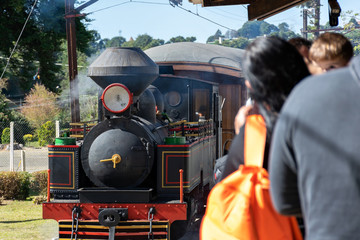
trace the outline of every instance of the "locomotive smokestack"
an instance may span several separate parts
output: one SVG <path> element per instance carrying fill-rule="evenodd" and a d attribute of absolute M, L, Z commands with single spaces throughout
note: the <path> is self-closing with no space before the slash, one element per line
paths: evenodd
<path fill-rule="evenodd" d="M 140 48 L 107 48 L 89 67 L 88 72 L 88 76 L 97 83 L 100 87 L 104 88 L 113 83 L 120 83 L 124 85 L 133 93 L 135 97 L 140 95 L 159 75 L 159 68 Z"/>

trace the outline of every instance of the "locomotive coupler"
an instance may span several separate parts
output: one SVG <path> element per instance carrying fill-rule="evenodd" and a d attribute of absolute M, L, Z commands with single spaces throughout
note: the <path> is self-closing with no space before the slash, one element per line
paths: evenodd
<path fill-rule="evenodd" d="M 126 221 L 128 218 L 128 209 L 126 208 L 100 208 L 98 218 L 99 222 L 101 225 L 109 227 L 109 236 L 108 240 L 114 240 L 115 238 L 115 230 L 116 224 L 117 226 L 120 221 Z"/>

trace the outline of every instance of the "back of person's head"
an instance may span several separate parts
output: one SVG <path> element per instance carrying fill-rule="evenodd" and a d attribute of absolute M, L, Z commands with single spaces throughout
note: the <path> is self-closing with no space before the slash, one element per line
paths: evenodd
<path fill-rule="evenodd" d="M 249 93 L 251 98 L 257 102 L 260 110 L 266 121 L 269 133 L 271 133 L 272 129 L 282 105 L 293 88 L 297 83 L 310 74 L 303 58 L 296 49 L 296 48 L 286 41 L 277 37 L 259 37 L 248 46 L 244 55 L 243 64 L 243 70 L 246 78 L 249 82 L 251 86 Z"/>
<path fill-rule="evenodd" d="M 328 32 L 322 34 L 315 40 L 310 49 L 309 56 L 310 60 L 315 61 L 317 64 L 321 61 L 337 61 L 340 65 L 340 67 L 347 65 L 351 59 L 353 55 L 353 47 L 350 41 L 346 37 L 338 33 Z"/>
<path fill-rule="evenodd" d="M 312 43 L 312 42 L 304 38 L 300 37 L 294 37 L 296 38 L 291 38 L 288 42 L 295 47 L 298 51 L 303 57 L 306 64 L 311 74 L 317 74 L 322 73 L 322 72 L 321 68 L 313 63 L 309 58 L 309 53 Z"/>
<path fill-rule="evenodd" d="M 312 44 L 312 42 L 304 38 L 300 37 L 291 38 L 291 39 L 287 41 L 296 48 L 303 57 L 308 58 L 309 50 Z"/>

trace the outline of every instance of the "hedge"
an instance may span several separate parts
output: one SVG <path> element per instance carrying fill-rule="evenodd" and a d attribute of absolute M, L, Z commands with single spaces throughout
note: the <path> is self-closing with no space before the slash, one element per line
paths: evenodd
<path fill-rule="evenodd" d="M 47 172 L 45 169 L 44 171 L 40 171 L 32 173 L 24 172 L 0 172 L 0 198 L 7 200 L 24 200 L 31 195 L 46 195 L 47 185 Z"/>

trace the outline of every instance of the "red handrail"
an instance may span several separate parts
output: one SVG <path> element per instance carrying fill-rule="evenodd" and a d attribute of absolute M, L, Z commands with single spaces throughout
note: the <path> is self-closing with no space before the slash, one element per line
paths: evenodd
<path fill-rule="evenodd" d="M 180 203 L 183 203 L 183 169 L 181 169 L 179 170 L 180 176 Z"/>
<path fill-rule="evenodd" d="M 50 169 L 48 169 L 47 172 L 48 172 L 47 187 L 47 202 L 50 202 Z"/>

